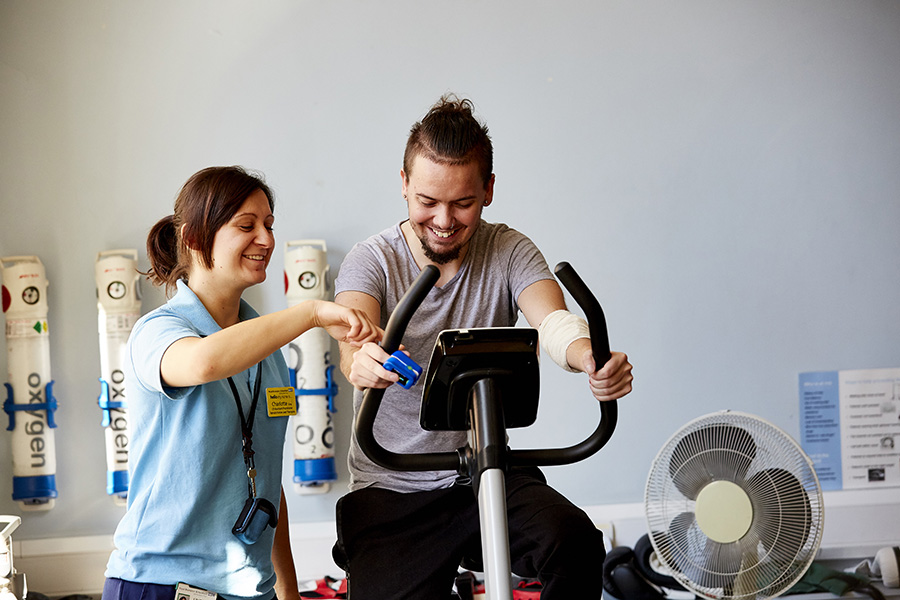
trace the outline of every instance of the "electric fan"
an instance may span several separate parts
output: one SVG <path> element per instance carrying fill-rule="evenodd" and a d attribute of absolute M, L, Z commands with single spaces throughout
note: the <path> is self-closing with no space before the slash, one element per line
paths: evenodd
<path fill-rule="evenodd" d="M 749 414 L 726 411 L 703 416 L 681 427 L 659 452 L 649 473 L 645 493 L 645 506 L 650 540 L 660 563 L 680 584 L 700 597 L 716 599 L 754 599 L 775 598 L 799 580 L 813 561 L 821 541 L 824 519 L 821 489 L 811 461 L 792 438 L 771 423 Z"/>

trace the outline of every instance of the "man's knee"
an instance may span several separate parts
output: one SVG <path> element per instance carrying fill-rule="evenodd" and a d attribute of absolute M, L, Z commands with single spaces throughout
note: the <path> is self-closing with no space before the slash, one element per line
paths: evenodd
<path fill-rule="evenodd" d="M 567 528 L 558 535 L 559 544 L 566 548 L 568 552 L 575 552 L 584 556 L 587 561 L 594 565 L 602 564 L 605 557 L 604 537 L 603 532 L 594 525 L 587 517 L 567 524 Z"/>
<path fill-rule="evenodd" d="M 597 528 L 588 516 L 579 508 L 573 506 L 566 517 L 561 521 L 559 537 L 562 543 L 570 543 L 585 549 L 589 549 L 593 552 L 599 551 L 605 555 L 603 540 L 603 532 Z"/>
<path fill-rule="evenodd" d="M 583 510 L 569 503 L 565 502 L 545 506 L 520 528 L 510 531 L 514 570 L 518 574 L 524 576 L 552 577 L 593 570 L 601 566 L 605 557 L 605 551 L 602 531 L 597 528 Z"/>

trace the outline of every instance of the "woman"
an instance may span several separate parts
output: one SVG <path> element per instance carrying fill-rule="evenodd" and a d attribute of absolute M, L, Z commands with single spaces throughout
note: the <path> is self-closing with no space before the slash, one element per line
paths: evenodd
<path fill-rule="evenodd" d="M 265 280 L 266 269 L 274 249 L 272 193 L 264 182 L 238 167 L 211 167 L 198 172 L 186 182 L 176 201 L 174 214 L 159 221 L 148 234 L 149 280 L 177 293 L 164 305 L 141 318 L 131 332 L 126 363 L 128 402 L 132 431 L 128 509 L 115 533 L 115 548 L 108 563 L 103 600 L 198 600 L 210 591 L 229 599 L 287 600 L 299 596 L 290 548 L 286 505 L 281 484 L 283 445 L 288 416 L 268 416 L 275 399 L 290 394 L 288 372 L 280 348 L 312 327 L 324 327 L 333 338 L 355 345 L 379 339 L 382 332 L 360 312 L 323 301 L 310 301 L 261 317 L 241 297 L 244 290 Z"/>

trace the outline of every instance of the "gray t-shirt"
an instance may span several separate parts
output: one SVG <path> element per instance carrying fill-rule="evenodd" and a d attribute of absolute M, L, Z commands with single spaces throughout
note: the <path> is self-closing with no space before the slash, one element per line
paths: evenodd
<path fill-rule="evenodd" d="M 535 282 L 553 277 L 542 254 L 527 237 L 503 224 L 492 224 L 481 220 L 459 272 L 443 287 L 433 287 L 410 321 L 402 341 L 413 360 L 426 369 L 438 332 L 448 329 L 514 326 L 518 317 L 518 297 L 523 290 Z M 375 298 L 381 305 L 380 325 L 384 328 L 391 313 L 420 272 L 398 224 L 355 245 L 344 259 L 335 282 L 335 294 L 347 291 L 363 292 Z M 409 391 L 396 384 L 386 390 L 375 424 L 375 436 L 381 445 L 394 452 L 409 453 L 453 451 L 465 444 L 466 432 L 427 432 L 419 426 L 419 411 L 423 386 L 423 376 Z M 456 478 L 455 472 L 397 472 L 386 470 L 373 463 L 365 456 L 352 436 L 348 460 L 351 477 L 350 490 L 372 486 L 404 492 L 431 490 L 450 486 Z M 354 393 L 354 416 L 358 410 L 363 394 L 358 389 Z"/>

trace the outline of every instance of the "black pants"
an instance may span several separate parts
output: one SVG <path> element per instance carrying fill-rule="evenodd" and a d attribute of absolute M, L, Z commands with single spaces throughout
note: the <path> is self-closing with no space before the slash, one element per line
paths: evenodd
<path fill-rule="evenodd" d="M 450 488 L 426 492 L 402 493 L 373 488 L 354 491 L 339 500 L 336 510 L 338 537 L 334 550 L 336 562 L 347 570 L 350 600 L 418 599 L 429 600 L 449 598 L 461 558 L 481 553 L 477 501 L 470 486 L 455 486 Z M 507 505 L 512 569 L 518 576 L 539 578 L 543 586 L 542 600 L 577 598 L 581 599 L 600 598 L 599 586 L 589 581 L 600 572 L 605 555 L 602 532 L 595 527 L 585 513 L 548 485 L 538 469 L 512 470 L 506 477 Z"/>

